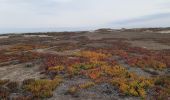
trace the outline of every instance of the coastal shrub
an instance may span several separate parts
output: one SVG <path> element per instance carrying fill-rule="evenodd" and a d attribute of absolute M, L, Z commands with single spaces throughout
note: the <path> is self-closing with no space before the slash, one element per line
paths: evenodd
<path fill-rule="evenodd" d="M 155 79 L 155 85 L 153 89 L 155 90 L 155 94 L 153 95 L 153 99 L 164 100 L 168 100 L 168 99 L 170 95 L 170 76 L 168 76 L 162 75 L 164 76 L 159 76 L 159 77 Z"/>
<path fill-rule="evenodd" d="M 10 82 L 5 86 L 8 87 L 10 90 L 10 92 L 16 92 L 17 91 L 19 87 L 19 83 L 17 82 Z"/>
<path fill-rule="evenodd" d="M 89 60 L 93 62 L 94 61 L 102 60 L 107 58 L 111 56 L 111 55 L 106 54 L 98 52 L 90 51 L 83 51 L 76 53 L 76 56 L 80 56 L 83 57 L 91 59 Z"/>
<path fill-rule="evenodd" d="M 81 84 L 78 86 L 82 89 L 86 89 L 91 87 L 95 85 L 95 83 L 93 82 L 87 82 L 83 84 Z"/>
<path fill-rule="evenodd" d="M 90 78 L 94 80 L 95 80 L 101 77 L 102 73 L 100 70 L 96 69 L 92 70 L 90 70 L 87 74 L 89 77 Z"/>
<path fill-rule="evenodd" d="M 52 71 L 59 72 L 64 70 L 64 66 L 60 65 L 54 67 L 50 67 L 49 66 L 48 71 Z"/>
<path fill-rule="evenodd" d="M 29 82 L 23 86 L 24 90 L 29 92 L 32 93 L 34 97 L 39 98 L 48 98 L 52 96 L 54 94 L 52 93 L 55 88 L 57 88 L 57 87 L 62 81 L 61 77 L 55 77 L 53 80 L 43 79 L 33 81 Z"/>
<path fill-rule="evenodd" d="M 78 91 L 78 87 L 74 86 L 70 87 L 67 91 L 66 94 L 70 94 L 73 95 Z"/>
<path fill-rule="evenodd" d="M 6 51 L 11 52 L 16 52 L 27 51 L 35 49 L 45 48 L 48 46 L 36 44 L 18 44 L 13 46 Z"/>
<path fill-rule="evenodd" d="M 119 65 L 114 65 L 116 66 L 101 66 L 101 70 L 105 72 L 104 73 L 110 76 L 115 77 L 130 77 L 130 75 L 126 69 Z"/>
<path fill-rule="evenodd" d="M 113 78 L 112 82 L 111 80 L 112 85 L 117 86 L 119 88 L 120 92 L 126 95 L 137 96 L 141 96 L 142 98 L 146 98 L 147 90 L 147 89 L 152 87 L 154 84 L 152 79 L 141 78 L 135 79 L 129 79 L 123 78 L 125 79 L 119 78 Z"/>
<path fill-rule="evenodd" d="M 0 86 L 0 100 L 8 100 L 10 98 L 8 98 L 10 94 L 10 91 L 6 88 Z"/>
<path fill-rule="evenodd" d="M 148 68 L 152 68 L 158 70 L 162 70 L 168 67 L 167 66 L 165 63 L 164 63 L 160 61 L 154 59 L 150 57 L 146 57 L 148 56 L 144 57 L 135 57 L 129 58 L 127 59 L 127 63 L 133 67 Z"/>
<path fill-rule="evenodd" d="M 75 74 L 76 75 L 81 73 L 81 72 L 86 70 L 89 71 L 92 69 L 98 68 L 103 65 L 107 64 L 107 63 L 100 61 L 98 61 L 96 62 L 81 63 L 77 63 L 72 65 L 68 67 L 68 71 L 74 75 Z"/>
<path fill-rule="evenodd" d="M 2 86 L 9 82 L 9 80 L 5 79 L 7 80 L 0 80 L 0 86 Z"/>

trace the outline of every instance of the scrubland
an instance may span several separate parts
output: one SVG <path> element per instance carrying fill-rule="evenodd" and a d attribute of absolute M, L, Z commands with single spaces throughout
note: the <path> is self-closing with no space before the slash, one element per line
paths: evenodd
<path fill-rule="evenodd" d="M 0 100 L 42 100 L 40 99 L 49 100 L 88 100 L 86 99 L 95 100 L 138 100 L 142 99 L 147 100 L 170 100 L 170 34 L 164 34 L 152 32 L 120 31 L 115 31 L 99 30 L 92 32 L 65 32 L 37 33 L 17 34 L 9 35 L 8 38 L 0 38 Z"/>

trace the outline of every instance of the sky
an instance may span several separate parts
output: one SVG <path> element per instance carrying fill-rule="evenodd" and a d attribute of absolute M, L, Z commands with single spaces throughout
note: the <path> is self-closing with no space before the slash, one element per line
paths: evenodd
<path fill-rule="evenodd" d="M 55 29 L 62 30 L 68 30 L 85 29 L 110 28 L 119 28 L 126 27 L 124 28 L 143 27 L 166 27 L 170 26 L 170 0 L 0 0 L 0 32 L 9 32 L 30 31 L 49 31 L 50 29 L 55 32 Z"/>

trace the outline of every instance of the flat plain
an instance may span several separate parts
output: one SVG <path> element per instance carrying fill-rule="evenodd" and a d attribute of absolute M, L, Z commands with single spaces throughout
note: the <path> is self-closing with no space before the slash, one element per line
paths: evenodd
<path fill-rule="evenodd" d="M 40 99 L 49 100 L 138 100 L 142 99 L 151 100 L 170 100 L 170 35 L 169 31 L 162 29 L 137 29 L 127 30 L 123 29 L 119 30 L 103 29 L 94 31 L 68 32 L 58 32 L 36 33 L 15 34 L 1 35 L 0 38 L 0 100 L 42 100 Z"/>

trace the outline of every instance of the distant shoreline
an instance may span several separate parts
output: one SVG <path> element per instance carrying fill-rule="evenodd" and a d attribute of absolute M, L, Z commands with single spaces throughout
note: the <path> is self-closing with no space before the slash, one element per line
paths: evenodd
<path fill-rule="evenodd" d="M 170 27 L 151 27 L 149 28 L 113 28 L 115 29 L 109 28 L 99 28 L 101 29 L 95 28 L 50 28 L 52 29 L 48 28 L 50 29 L 44 28 L 40 28 L 28 29 L 30 28 L 21 29 L 17 28 L 19 29 L 13 29 L 9 31 L 6 31 L 5 33 L 6 28 L 5 30 L 0 29 L 0 36 L 5 35 L 16 34 L 20 34 L 35 33 L 46 33 L 61 32 L 75 32 L 84 31 L 88 31 L 103 30 L 112 30 L 127 31 L 132 31 L 130 32 L 135 31 L 150 32 L 150 31 L 153 32 L 151 31 L 155 32 L 159 32 L 160 30 L 160 33 L 170 33 Z"/>

